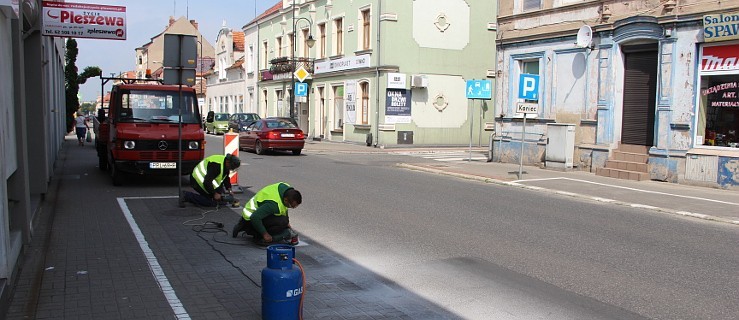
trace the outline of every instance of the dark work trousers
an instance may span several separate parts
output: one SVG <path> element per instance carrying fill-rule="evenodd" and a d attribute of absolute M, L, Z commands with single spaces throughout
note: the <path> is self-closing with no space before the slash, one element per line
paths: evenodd
<path fill-rule="evenodd" d="M 280 216 L 270 215 L 261 221 L 268 233 L 273 237 L 273 241 L 278 241 L 289 237 L 290 231 L 288 227 L 289 223 L 289 216 Z M 240 232 L 243 231 L 248 235 L 253 236 L 255 240 L 262 239 L 262 235 L 255 230 L 251 222 L 243 219 L 243 217 L 240 217 L 238 222 L 234 228 L 234 237 Z"/>
<path fill-rule="evenodd" d="M 199 206 L 208 207 L 216 207 L 219 203 L 214 199 L 212 194 L 210 194 L 201 188 L 195 180 L 191 176 L 190 181 L 190 186 L 198 193 L 194 193 L 186 191 L 184 193 L 184 200 L 195 204 Z M 224 194 L 223 185 L 221 185 L 214 191 L 223 195 Z"/>

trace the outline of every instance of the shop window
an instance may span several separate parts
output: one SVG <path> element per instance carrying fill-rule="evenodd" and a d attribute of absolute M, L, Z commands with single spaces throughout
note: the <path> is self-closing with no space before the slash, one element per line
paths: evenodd
<path fill-rule="evenodd" d="M 739 130 L 739 74 L 730 74 L 728 75 L 707 75 L 701 76 L 701 85 L 697 129 L 697 145 L 724 147 L 739 148 L 739 136 L 737 133 Z"/>

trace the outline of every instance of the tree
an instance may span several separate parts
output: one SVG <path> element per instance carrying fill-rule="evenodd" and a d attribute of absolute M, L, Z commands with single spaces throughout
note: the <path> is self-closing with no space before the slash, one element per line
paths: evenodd
<path fill-rule="evenodd" d="M 78 95 L 80 85 L 86 83 L 87 79 L 93 77 L 101 75 L 102 73 L 101 69 L 96 66 L 87 66 L 82 73 L 78 74 L 78 69 L 76 65 L 76 61 L 78 53 L 77 43 L 75 39 L 71 38 L 66 41 L 66 51 L 65 58 L 66 62 L 65 71 L 66 120 L 67 128 L 67 132 L 71 131 L 73 127 L 74 114 L 80 107 Z"/>

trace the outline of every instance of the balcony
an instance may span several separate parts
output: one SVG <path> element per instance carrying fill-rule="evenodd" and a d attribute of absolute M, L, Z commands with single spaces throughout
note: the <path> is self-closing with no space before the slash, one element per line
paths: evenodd
<path fill-rule="evenodd" d="M 293 64 L 290 57 L 279 57 L 274 59 L 270 60 L 270 65 L 269 72 L 273 75 L 281 74 L 286 73 L 291 73 L 302 66 L 307 71 L 312 74 L 314 70 L 314 59 L 302 57 L 295 57 L 294 60 L 295 63 Z"/>

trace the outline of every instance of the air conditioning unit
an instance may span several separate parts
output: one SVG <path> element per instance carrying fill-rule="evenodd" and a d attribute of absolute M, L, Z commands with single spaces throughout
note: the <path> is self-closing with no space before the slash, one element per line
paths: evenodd
<path fill-rule="evenodd" d="M 424 88 L 428 87 L 428 77 L 425 75 L 413 75 L 411 80 L 411 86 L 417 88 Z"/>

